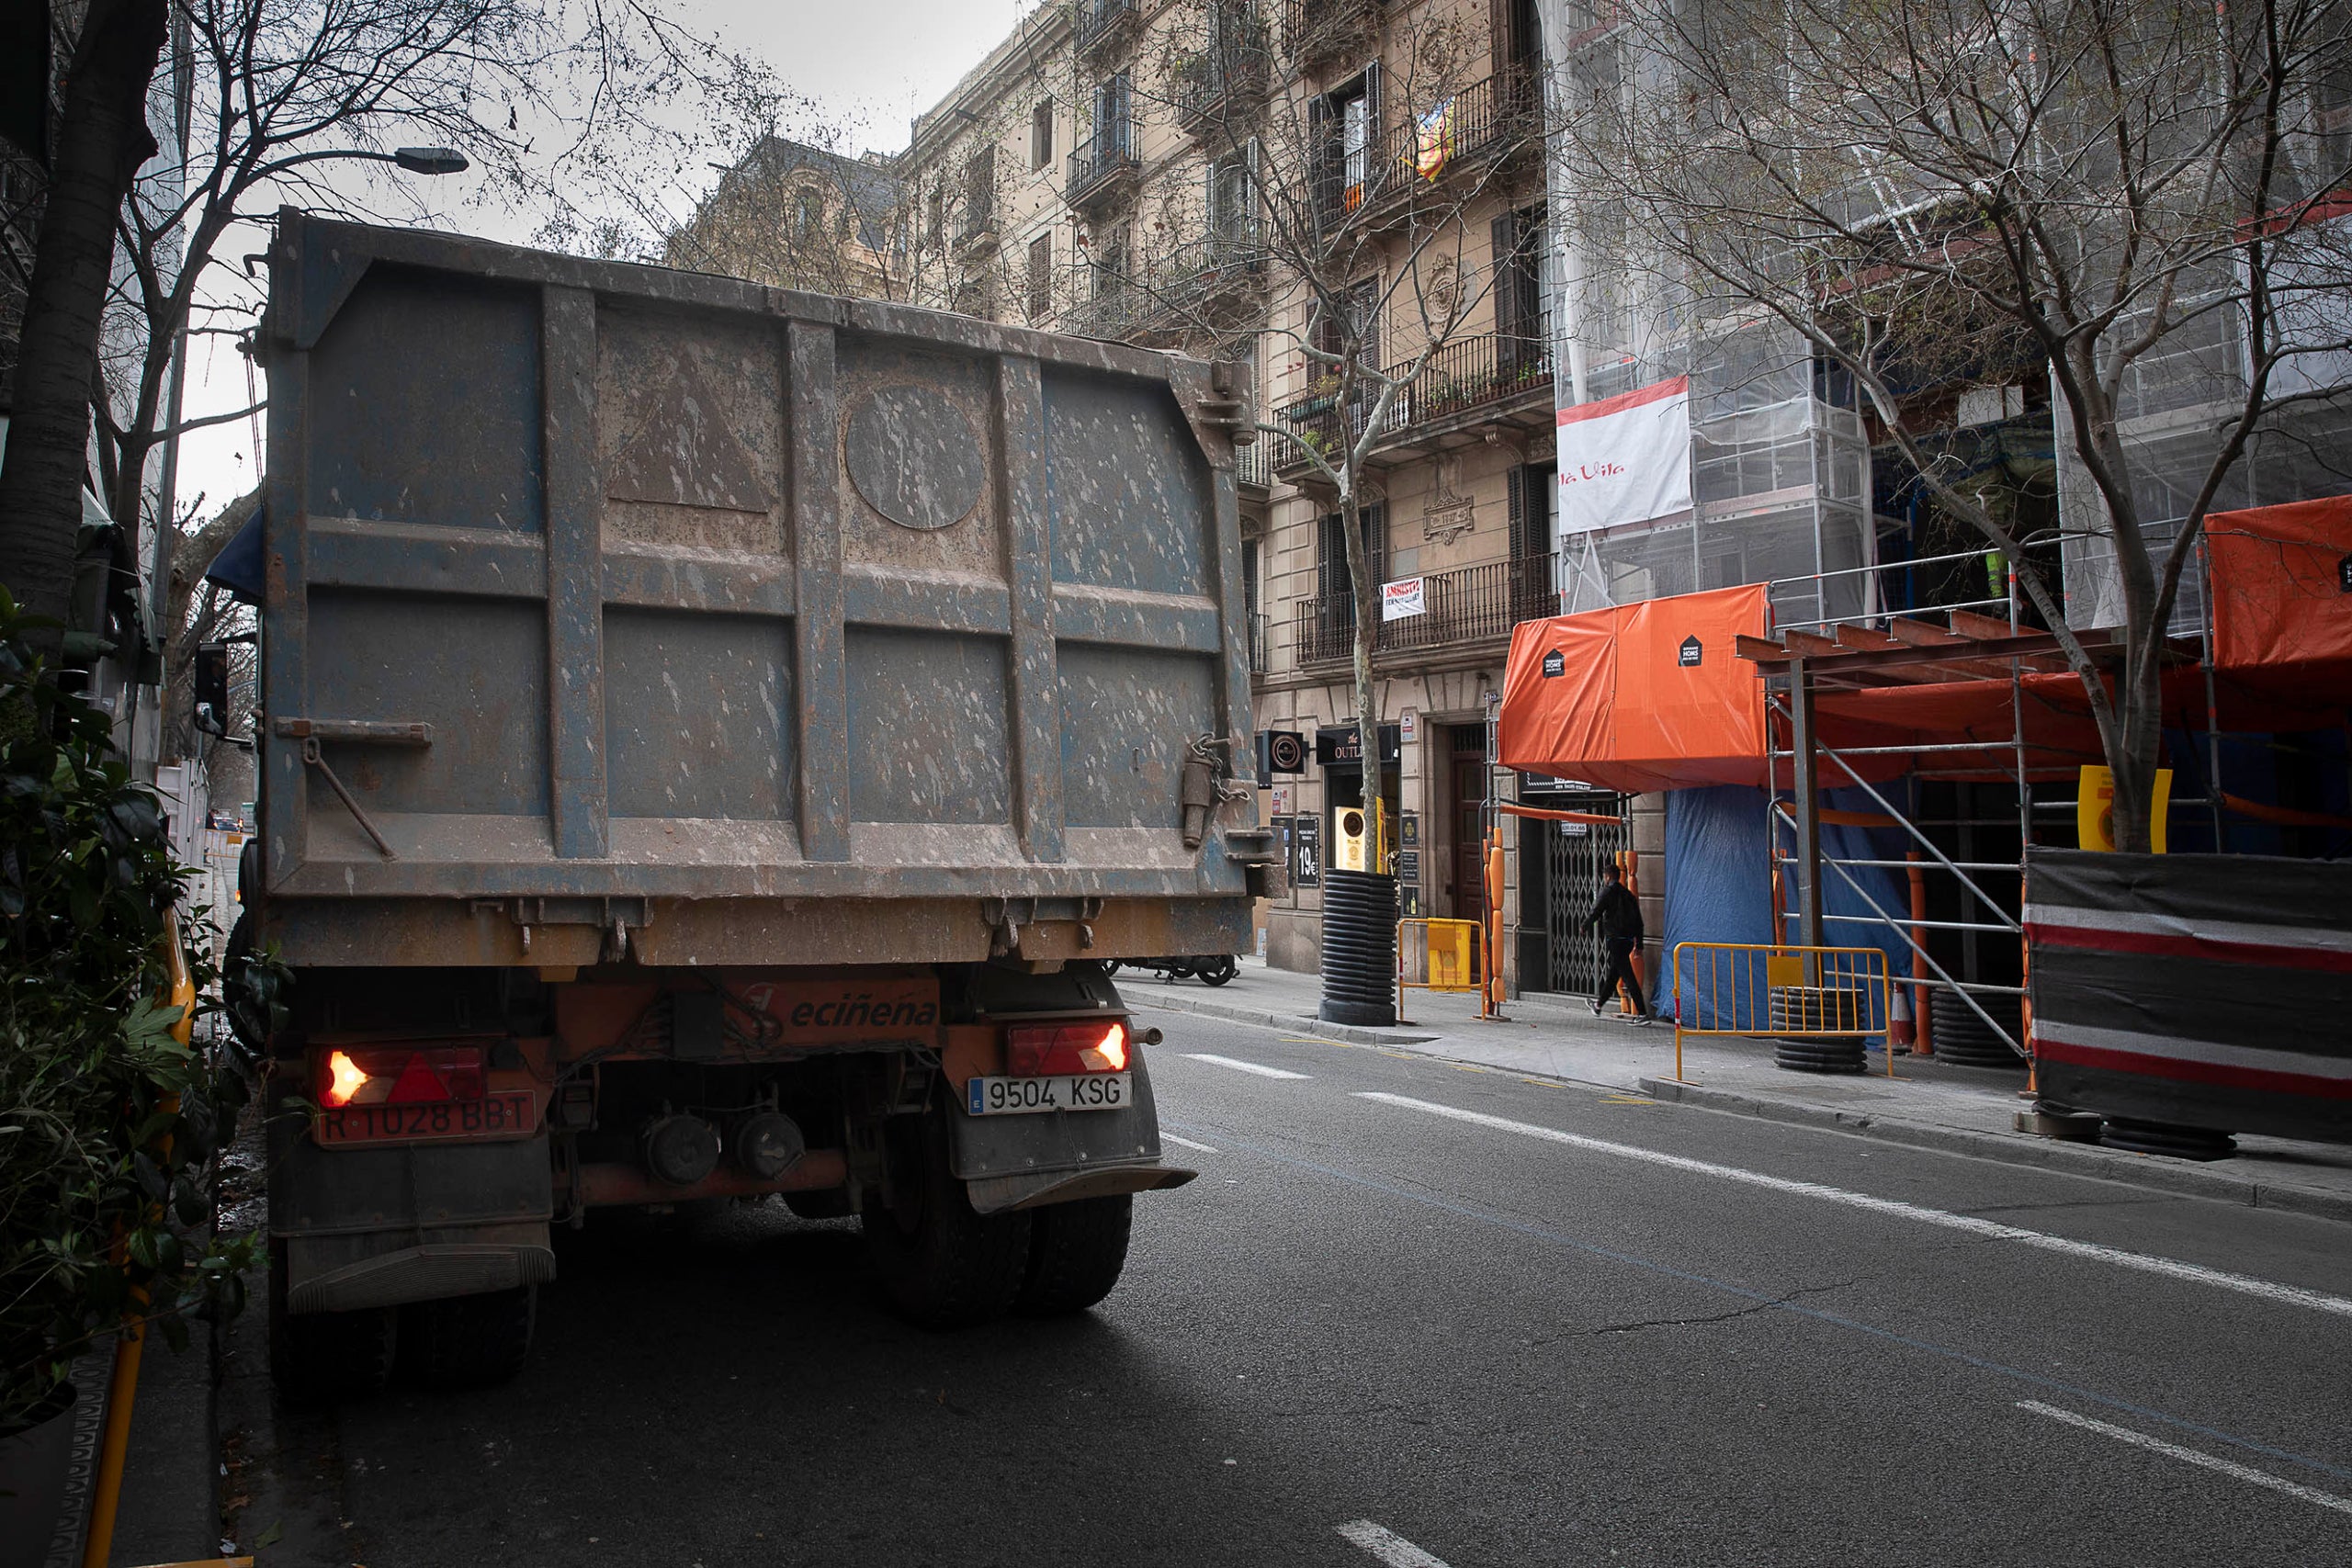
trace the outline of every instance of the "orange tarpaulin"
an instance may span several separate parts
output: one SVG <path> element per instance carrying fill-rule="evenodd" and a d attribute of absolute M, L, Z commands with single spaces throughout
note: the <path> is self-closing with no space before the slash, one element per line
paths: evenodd
<path fill-rule="evenodd" d="M 1501 761 L 1511 767 L 1584 781 L 1604 789 L 1632 793 L 1706 784 L 1764 784 L 1764 694 L 1754 665 L 1736 656 L 1736 637 L 1766 634 L 1769 611 L 1765 586 L 1751 585 L 1661 599 L 1522 624 L 1514 630 L 1498 725 Z"/>
<path fill-rule="evenodd" d="M 2211 570 L 2214 666 L 2241 683 L 2262 687 L 2285 682 L 2276 694 L 2323 706 L 2352 701 L 2352 496 L 2333 498 L 2212 514 L 2205 523 Z"/>

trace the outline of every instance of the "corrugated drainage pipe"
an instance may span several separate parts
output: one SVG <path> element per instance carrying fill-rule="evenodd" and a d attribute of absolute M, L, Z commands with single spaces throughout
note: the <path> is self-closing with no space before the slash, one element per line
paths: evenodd
<path fill-rule="evenodd" d="M 1324 1021 L 1360 1026 L 1387 1026 L 1395 1024 L 1396 881 L 1388 875 L 1332 869 L 1324 874 L 1321 953 L 1323 995 L 1319 1016 Z"/>

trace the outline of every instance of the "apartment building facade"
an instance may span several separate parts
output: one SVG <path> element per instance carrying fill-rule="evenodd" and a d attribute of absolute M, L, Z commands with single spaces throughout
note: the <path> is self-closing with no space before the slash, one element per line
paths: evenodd
<path fill-rule="evenodd" d="M 1355 614 L 1343 530 L 1359 527 L 1385 604 L 1373 662 L 1382 724 L 1377 743 L 1406 915 L 1477 919 L 1485 913 L 1479 848 L 1493 784 L 1486 731 L 1514 622 L 1557 612 L 1552 538 L 1554 393 L 1535 5 L 1530 0 L 1082 0 L 1039 9 L 917 124 L 901 173 L 916 211 L 921 303 L 1248 364 L 1262 433 L 1237 462 L 1258 726 L 1303 738 L 1303 770 L 1261 778 L 1261 808 L 1292 844 L 1293 894 L 1265 909 L 1264 952 L 1276 965 L 1310 971 L 1319 965 L 1322 872 L 1337 862 L 1340 815 L 1364 795 L 1351 663 Z M 1602 861 L 1623 838 L 1604 826 L 1512 860 L 1504 918 L 1527 934 L 1503 958 L 1513 978 L 1549 987 L 1589 987 L 1572 932 L 1550 943 L 1553 912 L 1588 900 Z M 1351 524 L 1338 508 L 1331 455 L 1369 434 Z M 1344 400 L 1335 391 L 1341 352 L 1375 372 Z"/>

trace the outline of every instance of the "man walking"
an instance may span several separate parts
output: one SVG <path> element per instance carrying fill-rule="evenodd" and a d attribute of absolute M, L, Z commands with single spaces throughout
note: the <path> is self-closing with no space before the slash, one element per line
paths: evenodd
<path fill-rule="evenodd" d="M 1632 959 L 1645 939 L 1645 928 L 1637 899 L 1623 887 L 1620 868 L 1612 862 L 1603 866 L 1603 886 L 1592 908 L 1581 925 L 1587 931 L 1599 924 L 1606 947 L 1608 961 L 1605 976 L 1592 1004 L 1595 1016 L 1600 1015 L 1621 980 L 1628 989 L 1634 1007 L 1634 1023 L 1645 1026 L 1652 1021 L 1646 1000 Z"/>

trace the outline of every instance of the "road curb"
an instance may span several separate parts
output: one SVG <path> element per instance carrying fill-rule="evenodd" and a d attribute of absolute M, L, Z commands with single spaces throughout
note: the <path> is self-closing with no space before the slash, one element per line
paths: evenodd
<path fill-rule="evenodd" d="M 2086 1176 L 2186 1195 L 2343 1222 L 2352 1222 L 2352 1196 L 2253 1179 L 2195 1165 L 2177 1165 L 2155 1156 L 2049 1140 L 2023 1138 L 1859 1112 L 1645 1077 L 1638 1080 L 1641 1091 L 1657 1100 L 1761 1119 L 1827 1128 L 1907 1145 Z"/>
<path fill-rule="evenodd" d="M 1139 995 L 1131 990 L 1122 993 L 1129 1006 L 1183 1011 L 1234 1021 L 1263 1025 L 1357 1043 L 1410 1045 L 1423 1044 L 1441 1039 L 1439 1035 L 1339 1024 L 1270 1010 L 1173 992 Z"/>

